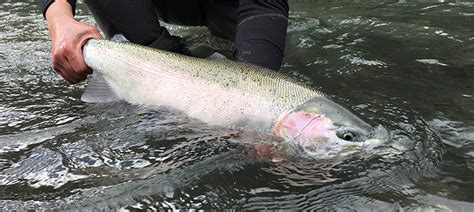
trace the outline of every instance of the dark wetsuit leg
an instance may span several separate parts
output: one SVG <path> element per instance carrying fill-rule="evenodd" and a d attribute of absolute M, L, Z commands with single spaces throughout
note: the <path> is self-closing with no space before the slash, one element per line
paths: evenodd
<path fill-rule="evenodd" d="M 203 4 L 205 9 L 204 13 L 205 15 L 205 24 L 213 35 L 227 39 L 233 41 L 235 41 L 236 30 L 239 4 L 239 0 L 205 0 Z"/>
<path fill-rule="evenodd" d="M 134 43 L 151 46 L 156 48 L 167 49 L 174 45 L 177 39 L 171 36 L 166 29 L 160 26 L 157 11 L 153 0 L 141 0 L 137 1 L 133 0 L 84 0 L 87 6 L 102 30 L 108 38 L 116 34 L 122 33 L 128 40 Z"/>
<path fill-rule="evenodd" d="M 161 20 L 167 23 L 189 26 L 207 26 L 207 27 L 213 35 L 234 41 L 235 36 L 235 28 L 237 21 L 237 11 L 239 4 L 238 5 L 239 0 L 154 0 Z"/>
<path fill-rule="evenodd" d="M 206 25 L 212 34 L 226 39 L 235 41 L 236 51 L 234 55 L 235 59 L 241 61 L 260 65 L 277 71 L 280 67 L 284 54 L 289 8 L 287 0 L 155 0 L 159 9 L 161 18 L 166 22 L 183 25 Z"/>
<path fill-rule="evenodd" d="M 288 11 L 289 9 L 287 0 L 240 0 L 237 30 L 236 35 L 236 52 L 235 56 L 237 60 L 256 64 L 276 70 L 280 68 L 284 53 L 285 42 L 288 22 Z"/>

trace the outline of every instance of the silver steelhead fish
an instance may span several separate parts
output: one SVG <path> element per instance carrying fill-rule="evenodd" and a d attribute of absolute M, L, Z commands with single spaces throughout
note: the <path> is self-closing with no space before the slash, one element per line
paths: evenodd
<path fill-rule="evenodd" d="M 373 128 L 341 106 L 326 98 L 324 94 L 279 72 L 249 64 L 227 60 L 212 60 L 190 57 L 125 42 L 117 42 L 105 40 L 89 40 L 83 50 L 86 64 L 94 70 L 95 77 L 91 78 L 81 99 L 86 102 L 108 102 L 122 100 L 135 104 L 158 105 L 167 106 L 184 112 L 188 115 L 212 125 L 235 126 L 270 132 L 290 142 L 297 150 L 301 150 L 314 157 L 328 157 L 360 151 L 363 147 L 372 146 L 386 139 L 387 133 L 380 127 Z"/>

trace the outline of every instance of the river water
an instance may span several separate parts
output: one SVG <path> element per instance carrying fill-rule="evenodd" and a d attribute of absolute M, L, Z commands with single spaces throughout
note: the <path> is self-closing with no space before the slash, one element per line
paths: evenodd
<path fill-rule="evenodd" d="M 474 26 L 474 2 L 454 0 L 406 0 L 384 1 L 352 0 L 290 0 L 291 9 L 285 61 L 281 71 L 325 92 L 372 124 L 381 124 L 390 130 L 392 137 L 389 148 L 396 150 L 393 154 L 353 157 L 342 160 L 318 160 L 289 156 L 280 164 L 261 157 L 245 145 L 222 137 L 225 131 L 213 128 L 166 108 L 131 105 L 124 103 L 91 105 L 79 101 L 86 83 L 70 86 L 50 69 L 50 43 L 45 22 L 39 14 L 35 1 L 21 0 L 15 1 L 3 0 L 0 6 L 0 143 L 0 209 L 133 209 L 189 208 L 286 209 L 399 210 L 433 209 L 474 211 Z M 208 45 L 216 49 L 229 47 L 209 35 L 205 29 L 170 26 L 171 32 L 186 37 L 189 46 Z M 78 4 L 77 19 L 94 24 L 83 4 Z"/>

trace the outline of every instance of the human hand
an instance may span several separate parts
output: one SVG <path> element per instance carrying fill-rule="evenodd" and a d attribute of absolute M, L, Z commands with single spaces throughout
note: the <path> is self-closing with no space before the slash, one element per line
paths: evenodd
<path fill-rule="evenodd" d="M 87 75 L 92 73 L 92 70 L 85 64 L 82 50 L 82 46 L 90 39 L 101 39 L 102 37 L 97 28 L 77 21 L 73 18 L 71 6 L 65 1 L 56 0 L 48 9 L 46 13 L 46 17 L 48 22 L 48 27 L 52 40 L 52 68 L 56 71 L 67 81 L 72 84 L 77 83 L 86 79 Z"/>

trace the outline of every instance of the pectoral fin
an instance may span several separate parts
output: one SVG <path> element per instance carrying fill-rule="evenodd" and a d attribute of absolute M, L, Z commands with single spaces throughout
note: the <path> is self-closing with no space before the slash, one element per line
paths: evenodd
<path fill-rule="evenodd" d="M 118 101 L 122 99 L 115 93 L 113 89 L 105 79 L 99 74 L 94 73 L 89 79 L 88 84 L 81 98 L 82 101 L 90 103 L 104 103 Z"/>

